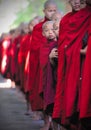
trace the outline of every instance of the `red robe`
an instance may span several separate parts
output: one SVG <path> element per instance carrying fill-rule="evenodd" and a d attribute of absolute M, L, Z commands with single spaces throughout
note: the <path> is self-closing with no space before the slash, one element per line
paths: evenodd
<path fill-rule="evenodd" d="M 58 71 L 59 73 L 57 73 L 58 78 L 57 79 L 59 80 L 57 83 L 56 90 L 55 100 L 54 105 L 53 115 L 53 119 L 57 119 L 58 123 L 59 122 L 60 122 L 60 120 L 58 122 L 58 118 L 59 120 L 61 118 L 61 112 L 60 107 L 62 103 L 63 105 L 62 101 L 60 103 L 60 97 L 62 99 L 62 94 L 61 96 L 62 91 L 60 86 L 60 82 L 59 81 L 61 81 L 59 79 L 61 75 L 60 75 L 60 71 L 62 70 L 60 70 L 62 66 L 62 63 L 60 64 L 61 59 L 64 60 L 64 56 L 61 56 L 60 62 L 59 59 L 60 52 L 57 53 L 59 53 L 58 56 Z M 63 44 L 63 49 L 64 47 L 65 42 L 64 44 L 64 42 L 66 37 L 64 36 L 66 36 L 66 32 L 68 27 L 68 21 L 70 18 L 72 14 L 73 13 L 70 13 L 65 16 L 64 17 L 60 23 L 60 29 L 61 27 L 60 31 L 59 35 L 60 33 L 59 41 L 61 41 L 61 47 Z M 59 46 L 58 44 L 58 48 L 59 50 Z M 58 43 L 59 45 L 59 42 Z"/>
<path fill-rule="evenodd" d="M 31 34 L 25 34 L 22 39 L 20 45 L 19 54 L 18 55 L 19 59 L 19 63 L 22 63 L 23 59 L 26 59 L 27 54 L 30 49 L 30 44 L 31 38 Z"/>
<path fill-rule="evenodd" d="M 20 46 L 21 38 L 22 40 L 22 35 L 18 35 L 20 36 L 17 36 L 14 40 L 12 44 L 12 54 L 11 65 L 12 79 L 16 82 L 20 82 L 20 75 L 19 68 L 18 55 L 19 50 Z"/>
<path fill-rule="evenodd" d="M 40 74 L 39 67 L 39 53 L 41 44 L 44 44 L 42 43 L 46 40 L 45 39 L 42 34 L 42 27 L 43 23 L 47 20 L 45 19 L 44 21 L 35 26 L 33 31 L 32 34 L 31 48 L 30 51 L 29 66 L 30 66 L 29 69 L 29 83 L 31 95 L 30 94 L 30 99 L 32 110 L 36 110 L 35 111 L 43 108 L 43 101 L 41 97 L 40 97 L 38 93 L 39 85 L 39 72 Z"/>
<path fill-rule="evenodd" d="M 2 75 L 6 78 L 11 78 L 10 64 L 11 60 L 11 52 L 10 54 L 11 50 L 11 39 L 9 38 L 5 38 L 4 40 L 3 38 L 2 45 L 2 49 L 1 47 L 2 53 L 2 54 L 1 58 L 2 56 L 1 61 L 1 71 Z"/>
<path fill-rule="evenodd" d="M 65 125 L 66 123 L 66 119 L 72 117 L 74 113 L 78 112 L 79 102 L 80 85 L 81 67 L 80 50 L 82 47 L 82 40 L 85 34 L 88 30 L 88 27 L 90 15 L 90 9 L 91 8 L 87 7 L 78 12 L 70 14 L 67 15 L 63 20 L 60 25 L 60 34 L 58 50 L 59 55 L 58 66 L 58 71 L 57 88 L 55 102 L 53 117 L 54 118 L 61 118 L 61 123 Z M 66 32 L 63 33 L 63 32 L 65 28 L 65 20 L 67 20 L 67 25 Z M 63 36 L 64 35 L 65 35 L 65 39 Z M 68 19 L 68 16 L 69 17 L 71 18 Z M 67 19 L 66 18 L 67 16 Z M 62 38 L 61 36 L 62 35 Z"/>
<path fill-rule="evenodd" d="M 91 19 L 90 19 L 89 34 L 88 45 L 88 49 L 87 50 L 85 63 L 83 77 L 82 83 L 81 96 L 80 111 L 80 118 L 86 118 L 90 117 L 91 119 Z"/>
<path fill-rule="evenodd" d="M 57 42 L 55 41 L 46 41 L 40 48 L 40 86 L 42 89 L 41 88 L 42 92 L 41 90 L 43 96 L 44 102 L 44 108 L 46 111 L 46 112 L 50 114 L 51 113 L 52 113 L 53 106 L 55 94 L 55 88 L 56 84 L 54 79 L 55 73 L 54 74 L 55 68 L 55 67 L 53 68 L 51 64 L 49 59 L 49 55 L 52 49 L 56 47 L 57 47 Z M 49 108 L 50 106 L 50 110 Z"/>
<path fill-rule="evenodd" d="M 26 80 L 25 72 L 26 74 L 25 70 L 25 66 L 26 58 L 28 54 L 28 52 L 30 49 L 31 35 L 32 34 L 25 34 L 22 39 L 20 45 L 20 47 L 18 55 L 18 59 L 20 71 L 20 78 L 21 88 L 24 92 L 25 90 L 25 83 L 27 79 Z"/>

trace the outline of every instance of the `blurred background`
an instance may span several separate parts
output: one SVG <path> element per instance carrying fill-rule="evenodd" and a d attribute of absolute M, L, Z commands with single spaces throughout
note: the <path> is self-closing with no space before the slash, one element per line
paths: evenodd
<path fill-rule="evenodd" d="M 37 15 L 42 16 L 43 16 L 43 5 L 46 0 L 0 0 L 0 34 L 2 34 L 4 32 L 8 32 L 10 29 L 15 28 L 22 22 L 27 22 Z M 59 10 L 60 10 L 65 14 L 70 11 L 70 7 L 67 1 L 68 0 L 56 0 Z"/>

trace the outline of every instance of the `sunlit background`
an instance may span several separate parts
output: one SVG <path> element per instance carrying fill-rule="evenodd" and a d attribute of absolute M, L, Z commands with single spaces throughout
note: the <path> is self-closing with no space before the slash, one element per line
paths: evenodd
<path fill-rule="evenodd" d="M 17 14 L 16 16 L 17 12 L 26 7 L 28 3 L 27 0 L 0 0 L 0 34 L 3 32 L 7 32 L 14 21 L 15 19 L 16 21 L 17 16 Z"/>
<path fill-rule="evenodd" d="M 27 22 L 35 16 L 38 15 L 43 16 L 43 11 L 42 13 L 43 7 L 43 5 L 46 0 L 0 0 L 0 34 L 2 34 L 4 32 L 8 32 L 11 28 L 15 28 L 16 27 L 22 22 Z M 62 12 L 64 13 L 68 12 L 70 9 L 69 4 L 68 6 L 67 0 L 56 0 L 57 3 L 60 10 L 64 11 Z"/>

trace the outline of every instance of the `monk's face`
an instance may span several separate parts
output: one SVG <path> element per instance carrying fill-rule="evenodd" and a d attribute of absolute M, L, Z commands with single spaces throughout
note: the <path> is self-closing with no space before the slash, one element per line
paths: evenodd
<path fill-rule="evenodd" d="M 54 40 L 56 37 L 55 32 L 54 34 L 53 23 L 49 23 L 47 24 L 46 24 L 43 30 L 43 34 L 46 38 L 50 40 Z"/>
<path fill-rule="evenodd" d="M 23 30 L 26 35 L 29 31 L 28 25 L 25 25 L 23 29 Z"/>
<path fill-rule="evenodd" d="M 86 0 L 82 0 L 80 1 L 81 3 L 81 9 L 86 7 Z"/>
<path fill-rule="evenodd" d="M 60 13 L 54 13 L 52 16 L 52 21 L 55 21 L 63 19 L 62 18 L 62 14 Z"/>
<path fill-rule="evenodd" d="M 33 26 L 31 22 L 29 25 L 29 31 L 32 32 L 33 30 Z"/>
<path fill-rule="evenodd" d="M 57 38 L 59 35 L 59 23 L 61 22 L 58 21 L 53 24 L 54 32 Z"/>
<path fill-rule="evenodd" d="M 86 0 L 87 3 L 91 5 L 91 0 Z"/>
<path fill-rule="evenodd" d="M 45 17 L 49 19 L 50 21 L 52 17 L 52 16 L 57 10 L 57 6 L 53 4 L 52 4 L 48 6 L 44 9 Z"/>
<path fill-rule="evenodd" d="M 80 0 L 69 0 L 69 1 L 71 5 L 73 10 L 75 11 L 79 11 L 80 9 Z"/>

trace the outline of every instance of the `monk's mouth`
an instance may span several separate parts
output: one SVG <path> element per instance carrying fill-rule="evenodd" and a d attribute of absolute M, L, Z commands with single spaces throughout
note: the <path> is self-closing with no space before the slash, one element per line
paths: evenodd
<path fill-rule="evenodd" d="M 49 38 L 54 38 L 54 36 L 50 35 Z"/>
<path fill-rule="evenodd" d="M 80 5 L 76 5 L 78 6 L 73 6 L 76 8 L 80 8 Z"/>

